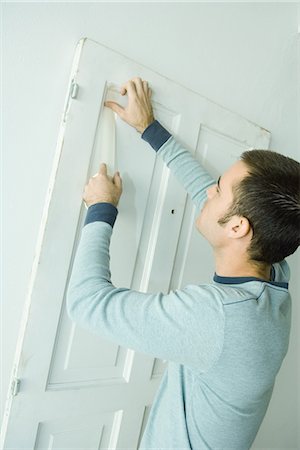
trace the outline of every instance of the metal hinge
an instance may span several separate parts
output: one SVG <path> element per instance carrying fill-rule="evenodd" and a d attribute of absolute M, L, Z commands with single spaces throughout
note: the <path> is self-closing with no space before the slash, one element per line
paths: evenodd
<path fill-rule="evenodd" d="M 68 98 L 64 114 L 64 116 L 63 120 L 66 121 L 68 111 L 69 111 L 70 104 L 70 100 L 72 99 L 76 99 L 78 94 L 79 86 L 73 79 L 70 86 L 70 88 Z"/>
<path fill-rule="evenodd" d="M 19 393 L 20 389 L 20 383 L 21 383 L 20 379 L 16 378 L 14 378 L 11 385 L 11 395 L 14 396 L 15 396 Z"/>
<path fill-rule="evenodd" d="M 77 95 L 79 87 L 77 83 L 76 84 L 74 80 L 73 79 L 70 90 L 70 95 L 72 99 L 73 97 L 73 99 L 77 97 Z"/>

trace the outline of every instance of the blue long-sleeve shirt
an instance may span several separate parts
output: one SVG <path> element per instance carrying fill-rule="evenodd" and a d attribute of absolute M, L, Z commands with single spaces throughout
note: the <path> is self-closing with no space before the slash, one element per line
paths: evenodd
<path fill-rule="evenodd" d="M 169 361 L 154 400 L 140 446 L 141 450 L 148 449 L 241 450 L 250 448 L 265 414 L 271 397 L 276 375 L 288 350 L 291 316 L 291 301 L 288 289 L 289 269 L 286 260 L 272 265 L 272 281 L 266 281 L 253 277 L 225 277 L 214 274 L 210 284 L 191 284 L 165 294 L 161 293 L 149 294 L 114 286 L 111 281 L 109 247 L 114 224 L 118 213 L 117 208 L 109 203 L 99 203 L 89 207 L 77 250 L 67 293 L 67 308 L 70 318 L 83 327 L 123 346 Z M 194 157 L 156 119 L 144 132 L 141 137 L 151 145 L 187 190 L 198 210 L 202 207 L 206 197 L 206 188 L 215 182 Z"/>

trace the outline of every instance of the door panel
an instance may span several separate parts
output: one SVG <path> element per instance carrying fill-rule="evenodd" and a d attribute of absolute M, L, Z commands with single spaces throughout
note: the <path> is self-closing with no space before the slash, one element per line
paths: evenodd
<path fill-rule="evenodd" d="M 111 269 L 113 285 L 147 292 L 162 292 L 191 283 L 210 282 L 214 271 L 211 249 L 194 228 L 195 210 L 182 186 L 151 147 L 141 139 L 140 134 L 102 105 L 105 100 L 115 100 L 124 106 L 128 101 L 119 94 L 119 86 L 136 75 L 148 81 L 152 89 L 154 116 L 216 177 L 232 163 L 244 149 L 251 147 L 268 148 L 270 133 L 264 129 L 112 50 L 90 39 L 81 39 L 78 44 L 74 58 L 44 210 L 40 228 L 12 375 L 12 381 L 20 380 L 20 387 L 13 396 L 9 393 L 2 430 L 2 449 L 62 449 L 137 448 L 147 421 L 153 399 L 168 363 L 128 349 L 81 329 L 71 322 L 66 312 L 65 297 L 73 261 L 86 212 L 82 196 L 84 185 L 98 170 L 100 162 L 107 162 L 110 173 L 119 169 L 123 180 L 123 193 L 118 207 L 119 213 L 111 240 Z"/>

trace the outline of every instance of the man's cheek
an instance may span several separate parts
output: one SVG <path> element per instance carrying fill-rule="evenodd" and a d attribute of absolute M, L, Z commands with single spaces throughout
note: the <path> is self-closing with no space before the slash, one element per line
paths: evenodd
<path fill-rule="evenodd" d="M 201 224 L 203 220 L 204 214 L 205 216 L 204 206 L 198 215 L 195 222 L 195 223 L 198 228 Z"/>

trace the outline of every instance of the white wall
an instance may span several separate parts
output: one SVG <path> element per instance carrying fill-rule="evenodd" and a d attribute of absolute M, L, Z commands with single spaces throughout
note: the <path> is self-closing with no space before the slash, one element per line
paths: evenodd
<path fill-rule="evenodd" d="M 3 197 L 3 294 L 2 327 L 3 332 L 1 414 L 3 410 L 27 285 L 34 256 L 35 245 L 51 168 L 75 45 L 81 37 L 89 37 L 112 48 L 207 97 L 271 131 L 272 135 L 271 148 L 299 160 L 299 145 L 297 137 L 297 44 L 299 40 L 296 3 L 79 3 L 50 3 L 7 3 L 3 5 L 3 119 L 2 123 L 3 137 L 4 190 Z M 288 259 L 292 267 L 291 291 L 294 298 L 293 323 L 289 352 L 278 376 L 270 406 L 253 448 L 297 449 L 300 445 L 300 435 L 297 441 L 297 419 L 299 392 L 297 385 L 297 323 L 299 327 L 299 308 L 296 293 L 300 288 L 295 269 L 300 267 L 299 252 Z"/>

